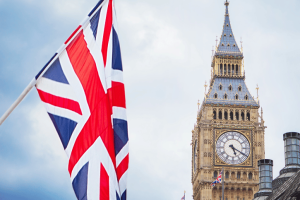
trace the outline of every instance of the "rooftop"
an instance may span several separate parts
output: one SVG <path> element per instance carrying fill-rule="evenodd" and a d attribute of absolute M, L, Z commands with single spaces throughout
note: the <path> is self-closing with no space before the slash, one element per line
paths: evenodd
<path fill-rule="evenodd" d="M 220 78 L 215 78 L 212 84 L 206 99 L 204 101 L 205 104 L 218 104 L 233 105 L 254 106 L 259 106 L 259 102 L 256 101 L 251 95 L 245 83 L 244 79 L 221 78 Z"/>
<path fill-rule="evenodd" d="M 226 0 L 225 4 L 226 8 L 225 13 L 225 17 L 222 34 L 221 37 L 219 44 L 215 53 L 215 55 L 220 56 L 243 56 L 243 55 L 239 48 L 237 44 L 232 30 L 230 21 L 228 8 L 229 4 L 230 3 Z"/>

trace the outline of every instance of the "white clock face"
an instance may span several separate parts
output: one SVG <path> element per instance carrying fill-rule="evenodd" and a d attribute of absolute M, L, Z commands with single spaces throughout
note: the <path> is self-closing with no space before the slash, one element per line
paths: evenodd
<path fill-rule="evenodd" d="M 249 142 L 245 136 L 240 133 L 236 132 L 226 132 L 219 137 L 216 144 L 216 151 L 220 159 L 228 164 L 234 165 L 239 164 L 245 161 L 248 157 L 250 153 L 250 146 Z"/>

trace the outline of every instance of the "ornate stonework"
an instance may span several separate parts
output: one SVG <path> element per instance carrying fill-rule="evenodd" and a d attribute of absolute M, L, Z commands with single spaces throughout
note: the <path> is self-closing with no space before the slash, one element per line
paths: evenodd
<path fill-rule="evenodd" d="M 233 35 L 229 19 L 228 2 L 225 3 L 226 9 L 225 18 L 222 35 L 211 65 L 212 69 L 212 78 L 209 86 L 209 90 L 204 99 L 198 111 L 197 120 L 192 133 L 192 173 L 193 195 L 194 200 L 219 200 L 222 195 L 222 189 L 221 184 L 211 187 L 211 183 L 216 179 L 215 175 L 219 173 L 224 166 L 225 194 L 225 200 L 250 200 L 257 191 L 259 182 L 257 161 L 265 158 L 264 141 L 265 128 L 263 119 L 262 108 L 260 113 L 259 111 L 260 107 L 258 99 L 255 99 L 250 93 L 245 83 L 245 77 L 243 59 L 243 54 L 238 47 Z M 223 134 L 230 132 L 237 132 L 245 137 L 248 141 L 250 145 L 250 152 L 247 158 L 239 164 L 235 165 L 229 164 L 220 159 L 216 152 L 217 144 L 217 139 Z"/>

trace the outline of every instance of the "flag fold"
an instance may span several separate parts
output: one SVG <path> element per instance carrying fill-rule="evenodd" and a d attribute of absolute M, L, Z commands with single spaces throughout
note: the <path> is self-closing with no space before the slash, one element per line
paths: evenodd
<path fill-rule="evenodd" d="M 84 21 L 74 32 L 40 72 L 36 76 L 36 89 L 52 121 L 67 155 L 69 159 L 68 168 L 73 188 L 77 198 L 81 200 L 126 200 L 127 184 L 127 174 L 129 162 L 128 132 L 126 110 L 125 89 L 123 79 L 123 68 L 113 0 L 100 0 Z"/>
<path fill-rule="evenodd" d="M 221 171 L 217 178 L 214 182 L 211 183 L 212 188 L 213 187 L 218 183 L 222 183 L 222 171 Z"/>

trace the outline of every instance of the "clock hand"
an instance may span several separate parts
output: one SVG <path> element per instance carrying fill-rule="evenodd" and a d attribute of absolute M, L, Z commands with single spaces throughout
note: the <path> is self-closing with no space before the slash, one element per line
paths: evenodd
<path fill-rule="evenodd" d="M 242 152 L 238 150 L 237 151 L 239 152 L 243 155 L 247 157 L 249 157 L 247 155 Z"/>
<path fill-rule="evenodd" d="M 236 150 L 243 155 L 247 157 L 249 157 L 247 155 L 237 149 L 233 147 L 233 145 L 228 146 Z"/>
<path fill-rule="evenodd" d="M 236 155 L 235 148 L 234 149 L 233 145 L 229 145 L 229 148 L 230 146 L 233 150 L 235 155 Z"/>

